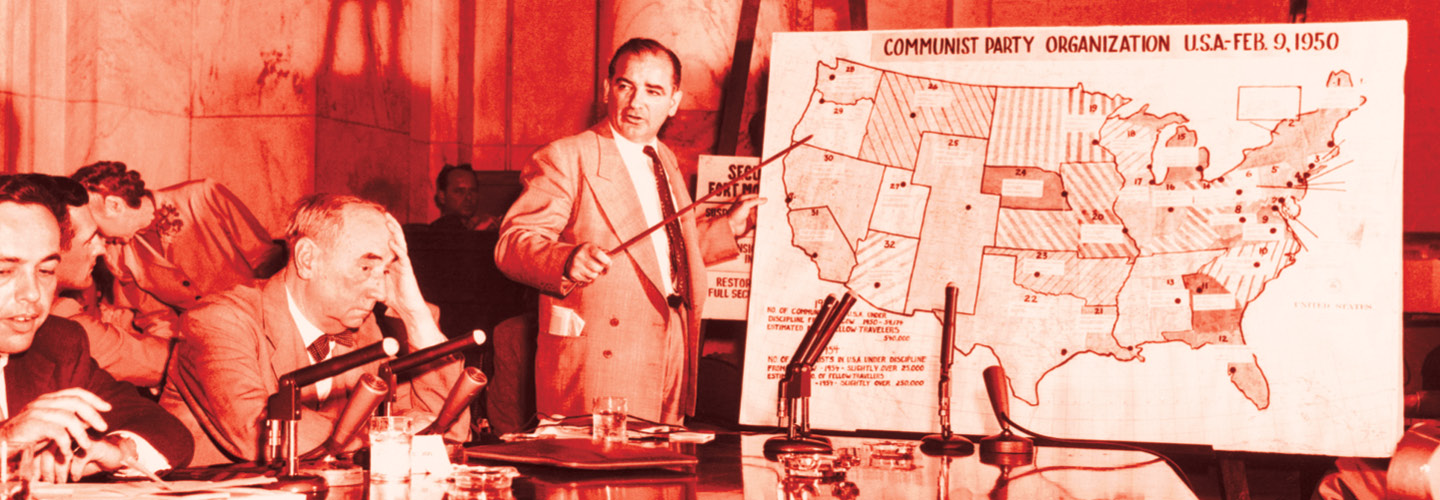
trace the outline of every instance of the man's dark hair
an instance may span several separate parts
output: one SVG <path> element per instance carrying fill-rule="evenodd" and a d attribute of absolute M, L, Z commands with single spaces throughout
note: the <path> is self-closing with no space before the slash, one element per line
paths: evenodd
<path fill-rule="evenodd" d="M 0 176 L 0 203 L 7 202 L 12 202 L 24 205 L 32 204 L 42 206 L 52 213 L 62 230 L 62 241 L 67 240 L 64 230 L 69 227 L 68 210 L 64 202 L 57 201 L 47 183 L 40 177 L 49 177 L 36 174 L 18 174 Z"/>
<path fill-rule="evenodd" d="M 88 202 L 88 195 L 84 186 L 71 178 L 36 173 L 14 174 L 26 181 L 45 190 L 50 201 L 46 203 L 47 208 L 56 216 L 61 232 L 61 250 L 68 250 L 74 234 L 74 229 L 68 217 L 68 211 L 70 207 L 85 207 Z"/>
<path fill-rule="evenodd" d="M 129 208 L 140 208 L 143 198 L 154 196 L 146 187 L 138 172 L 128 169 L 125 163 L 113 161 L 100 161 L 81 168 L 71 175 L 71 178 L 79 182 L 89 191 L 105 196 L 117 196 L 123 199 Z"/>
<path fill-rule="evenodd" d="M 624 43 L 617 49 L 608 66 L 608 79 L 614 80 L 619 61 L 624 57 L 646 54 L 667 56 L 672 65 L 673 75 L 672 82 L 675 89 L 680 88 L 681 78 L 681 62 L 674 52 L 659 42 L 649 38 L 632 38 Z"/>
<path fill-rule="evenodd" d="M 447 189 L 449 182 L 449 173 L 459 170 L 475 174 L 471 164 L 466 163 L 457 165 L 450 164 L 446 164 L 438 174 L 435 183 L 437 192 L 443 191 Z"/>

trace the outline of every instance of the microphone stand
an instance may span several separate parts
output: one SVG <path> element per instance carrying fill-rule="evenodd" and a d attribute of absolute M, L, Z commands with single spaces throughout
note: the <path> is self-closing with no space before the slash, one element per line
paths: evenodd
<path fill-rule="evenodd" d="M 945 302 L 944 317 L 942 321 L 941 364 L 939 377 L 939 396 L 938 407 L 941 429 L 940 435 L 928 435 L 922 438 L 921 451 L 929 455 L 968 456 L 974 452 L 974 444 L 967 439 L 952 433 L 950 420 L 951 390 L 951 371 L 954 361 L 955 318 L 957 313 L 959 289 L 953 282 L 947 284 L 945 291 Z"/>
<path fill-rule="evenodd" d="M 764 443 L 764 454 L 768 460 L 776 460 L 781 453 L 831 453 L 833 449 L 827 438 L 810 435 L 809 410 L 810 382 L 815 364 L 824 352 L 825 348 L 857 299 L 852 293 L 847 292 L 838 302 L 831 296 L 827 298 L 788 364 L 779 388 L 780 398 L 779 418 L 786 423 L 787 435 L 772 437 Z"/>
<path fill-rule="evenodd" d="M 392 407 L 396 397 L 396 374 L 408 371 L 429 363 L 433 361 L 482 344 L 488 338 L 483 330 L 475 329 L 470 336 L 458 337 L 427 348 L 416 351 L 381 364 L 379 370 L 380 376 L 392 389 L 389 396 L 382 401 L 379 408 L 379 414 L 383 416 L 392 415 Z M 466 377 L 462 376 L 456 385 L 466 384 Z M 456 391 L 452 387 L 452 395 Z"/>
<path fill-rule="evenodd" d="M 264 458 L 276 463 L 284 462 L 284 472 L 275 482 L 266 488 L 302 493 L 312 498 L 328 488 L 324 477 L 299 474 L 298 423 L 301 417 L 300 389 L 307 386 L 385 357 L 393 356 L 399 349 L 398 342 L 393 339 L 383 339 L 378 342 L 346 354 L 290 372 L 279 379 L 278 391 L 268 399 L 266 413 L 266 442 Z"/>
<path fill-rule="evenodd" d="M 332 359 L 290 372 L 279 379 L 279 391 L 270 397 L 267 404 L 267 427 L 266 458 L 276 461 L 284 460 L 285 476 L 296 476 L 298 471 L 297 435 L 302 406 L 299 401 L 300 388 L 307 386 L 376 360 L 394 355 L 398 350 L 398 342 L 393 339 L 384 339 L 371 345 Z"/>

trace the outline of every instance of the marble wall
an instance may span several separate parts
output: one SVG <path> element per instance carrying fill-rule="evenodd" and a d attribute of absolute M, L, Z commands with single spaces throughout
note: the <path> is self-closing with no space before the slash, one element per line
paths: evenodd
<path fill-rule="evenodd" d="M 156 187 L 194 178 L 215 178 L 235 190 L 273 231 L 280 227 L 291 202 L 316 190 L 356 193 L 382 201 L 404 221 L 423 222 L 437 216 L 430 200 L 434 177 L 444 163 L 468 162 L 487 170 L 518 169 L 535 150 L 554 139 L 582 130 L 600 118 L 600 82 L 614 47 L 633 36 L 653 37 L 676 49 L 685 62 L 682 109 L 661 134 L 680 154 L 689 173 L 696 154 L 716 152 L 726 76 L 730 70 L 742 0 L 215 0 L 0 1 L 0 24 L 9 28 L 0 39 L 0 171 L 66 173 L 101 158 L 126 161 Z M 1053 25 L 1289 22 L 1288 1 L 1217 3 L 1204 0 L 868 0 L 866 18 L 870 29 Z M 1440 186 L 1440 149 L 1427 139 L 1440 133 L 1440 123 L 1430 119 L 1440 102 L 1440 90 L 1434 87 L 1440 50 L 1436 12 L 1416 0 L 1310 0 L 1309 21 L 1409 18 L 1412 38 L 1407 117 L 1407 230 L 1440 231 L 1440 201 L 1429 201 Z M 757 33 L 748 75 L 738 153 L 759 154 L 752 141 L 763 116 L 771 32 L 852 29 L 851 0 L 760 0 Z"/>

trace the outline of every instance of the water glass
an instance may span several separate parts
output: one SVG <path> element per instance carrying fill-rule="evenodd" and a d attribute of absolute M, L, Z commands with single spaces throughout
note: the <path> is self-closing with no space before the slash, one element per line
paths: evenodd
<path fill-rule="evenodd" d="M 375 481 L 406 481 L 410 475 L 411 439 L 410 418 L 402 416 L 379 416 L 371 418 L 369 429 L 370 457 L 370 480 Z"/>
<path fill-rule="evenodd" d="M 592 441 L 603 443 L 624 443 L 627 439 L 626 429 L 627 411 L 626 398 L 614 396 L 602 396 L 594 399 L 592 407 Z"/>

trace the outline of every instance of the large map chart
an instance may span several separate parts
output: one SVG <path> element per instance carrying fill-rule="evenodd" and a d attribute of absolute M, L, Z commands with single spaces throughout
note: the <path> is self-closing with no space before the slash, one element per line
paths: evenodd
<path fill-rule="evenodd" d="M 854 292 L 860 300 L 817 367 L 811 419 L 816 428 L 930 431 L 937 429 L 938 332 L 948 283 L 959 288 L 953 424 L 961 433 L 994 433 L 979 374 L 986 365 L 1005 367 L 1017 421 L 1042 432 L 1071 437 L 1204 444 L 1251 451 L 1379 456 L 1391 453 L 1401 431 L 1400 202 L 1404 23 L 1338 24 L 1071 28 L 777 34 L 774 46 L 765 143 L 767 156 L 804 137 L 814 136 L 766 173 L 752 281 L 742 423 L 775 424 L 775 383 L 824 295 Z"/>

